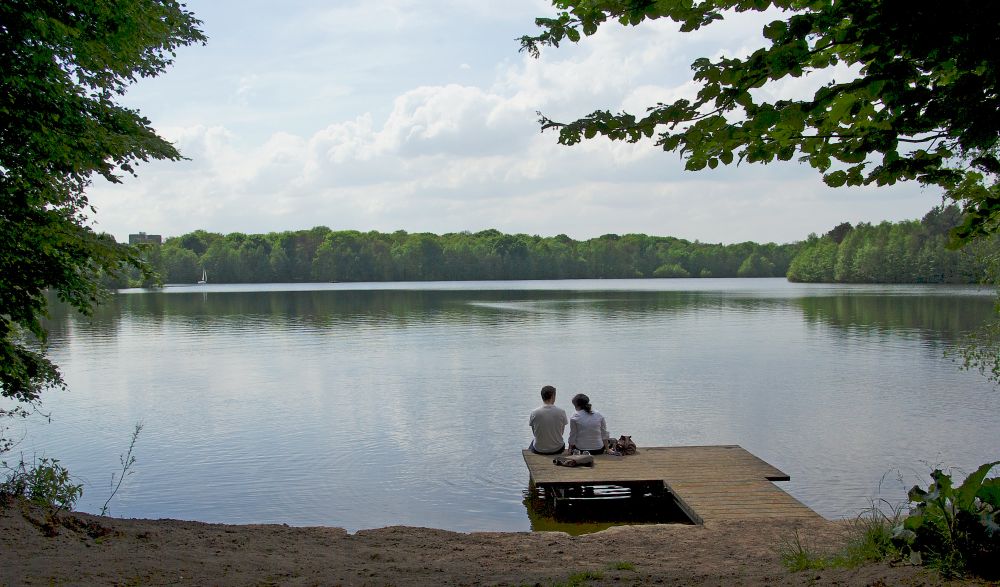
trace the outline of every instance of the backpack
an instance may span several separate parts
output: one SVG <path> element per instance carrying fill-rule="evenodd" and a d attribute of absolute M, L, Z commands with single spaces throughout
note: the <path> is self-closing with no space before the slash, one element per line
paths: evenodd
<path fill-rule="evenodd" d="M 615 448 L 621 455 L 634 455 L 637 450 L 636 444 L 632 441 L 631 436 L 622 435 L 615 443 Z"/>

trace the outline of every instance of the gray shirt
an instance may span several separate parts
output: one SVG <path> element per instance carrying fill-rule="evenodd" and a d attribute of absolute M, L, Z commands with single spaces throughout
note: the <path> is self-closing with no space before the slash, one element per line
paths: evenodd
<path fill-rule="evenodd" d="M 553 404 L 545 404 L 532 411 L 529 418 L 529 424 L 532 428 L 534 439 L 534 449 L 540 452 L 554 452 L 561 449 L 564 445 L 563 440 L 563 433 L 568 422 L 566 412 Z"/>

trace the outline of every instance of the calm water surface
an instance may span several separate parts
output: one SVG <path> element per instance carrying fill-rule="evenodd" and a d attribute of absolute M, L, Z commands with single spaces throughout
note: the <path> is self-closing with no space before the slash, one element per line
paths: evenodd
<path fill-rule="evenodd" d="M 137 464 L 110 507 L 117 516 L 192 519 L 215 522 L 342 526 L 351 530 L 397 524 L 468 530 L 527 530 L 530 525 L 521 497 L 528 476 L 519 452 L 531 440 L 527 420 L 542 385 L 555 384 L 564 409 L 574 393 L 585 392 L 607 419 L 612 434 L 631 434 L 640 445 L 739 444 L 791 475 L 784 488 L 826 517 L 852 517 L 875 495 L 898 500 L 936 464 L 968 469 L 1000 457 L 1000 393 L 976 373 L 961 371 L 944 353 L 992 312 L 992 291 L 961 287 L 800 285 L 779 280 L 722 279 L 384 284 L 319 284 L 169 287 L 161 291 L 126 290 L 90 319 L 55 308 L 50 324 L 52 356 L 62 368 L 71 391 L 47 393 L 45 404 L 53 423 L 28 422 L 20 448 L 27 456 L 56 455 L 87 487 L 78 509 L 99 512 L 136 421 L 145 423 L 136 448 Z"/>

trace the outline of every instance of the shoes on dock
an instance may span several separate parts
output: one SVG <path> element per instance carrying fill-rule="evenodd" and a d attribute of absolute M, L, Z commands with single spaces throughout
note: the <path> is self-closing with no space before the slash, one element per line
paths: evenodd
<path fill-rule="evenodd" d="M 559 466 L 573 467 L 584 466 L 593 466 L 594 458 L 589 452 L 584 451 L 582 454 L 561 455 L 553 459 L 553 463 Z"/>

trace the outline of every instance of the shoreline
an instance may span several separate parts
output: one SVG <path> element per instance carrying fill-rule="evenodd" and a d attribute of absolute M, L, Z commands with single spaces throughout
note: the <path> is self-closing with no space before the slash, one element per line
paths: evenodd
<path fill-rule="evenodd" d="M 232 525 L 173 520 L 116 519 L 79 513 L 62 513 L 51 537 L 45 527 L 43 510 L 21 501 L 0 508 L 0 585 L 92 584 L 97 585 L 387 585 L 551 585 L 572 583 L 589 585 L 700 584 L 836 584 L 840 585 L 941 584 L 936 576 L 919 567 L 878 564 L 857 568 L 790 573 L 781 565 L 779 547 L 797 537 L 816 552 L 833 552 L 846 541 L 850 522 L 773 520 L 689 525 L 680 524 L 619 526 L 574 537 L 562 532 L 462 532 L 396 525 L 350 533 L 342 528 L 275 525 Z"/>

